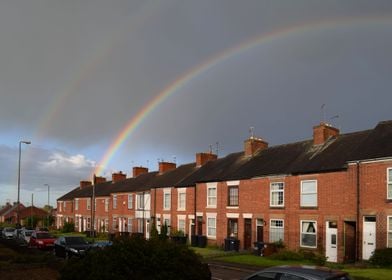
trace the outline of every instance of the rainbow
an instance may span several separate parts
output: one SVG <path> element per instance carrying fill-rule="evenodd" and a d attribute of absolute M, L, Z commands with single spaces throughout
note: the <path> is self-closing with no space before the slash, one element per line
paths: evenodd
<path fill-rule="evenodd" d="M 159 93 L 142 108 L 137 114 L 133 116 L 114 139 L 95 168 L 94 174 L 100 175 L 107 166 L 114 155 L 124 142 L 161 103 L 194 79 L 203 73 L 235 56 L 239 55 L 255 47 L 275 42 L 288 36 L 296 35 L 313 31 L 320 31 L 342 27 L 355 27 L 360 24 L 392 24 L 392 16 L 377 17 L 346 18 L 323 21 L 306 23 L 276 30 L 250 39 L 235 46 L 227 49 L 207 59 L 202 63 L 198 65 L 176 79 Z"/>

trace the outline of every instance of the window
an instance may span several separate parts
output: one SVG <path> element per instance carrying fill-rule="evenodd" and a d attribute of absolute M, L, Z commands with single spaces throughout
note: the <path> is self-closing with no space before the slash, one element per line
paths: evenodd
<path fill-rule="evenodd" d="M 117 209 L 117 195 L 114 194 L 113 197 L 113 209 Z"/>
<path fill-rule="evenodd" d="M 186 231 L 186 224 L 185 219 L 178 219 L 178 231 L 182 231 L 185 235 Z"/>
<path fill-rule="evenodd" d="M 284 239 L 284 221 L 280 219 L 271 219 L 270 222 L 270 231 L 269 240 L 271 243 L 274 242 L 283 241 Z"/>
<path fill-rule="evenodd" d="M 238 186 L 229 186 L 228 189 L 228 206 L 238 206 L 239 204 L 239 190 Z"/>
<path fill-rule="evenodd" d="M 87 210 L 91 210 L 91 200 L 89 197 L 87 200 Z"/>
<path fill-rule="evenodd" d="M 284 205 L 284 183 L 280 182 L 281 183 L 271 183 L 270 188 L 270 206 L 273 207 L 283 207 Z"/>
<path fill-rule="evenodd" d="M 66 211 L 66 201 L 64 201 L 63 204 L 63 210 Z M 72 204 L 71 207 L 72 209 Z"/>
<path fill-rule="evenodd" d="M 392 168 L 388 168 L 387 171 L 387 199 L 392 199 Z"/>
<path fill-rule="evenodd" d="M 91 220 L 88 216 L 87 221 L 87 229 L 90 230 L 91 228 Z"/>
<path fill-rule="evenodd" d="M 207 187 L 207 207 L 214 207 L 215 209 L 216 205 L 217 195 L 216 196 L 217 190 L 216 186 L 214 187 Z"/>
<path fill-rule="evenodd" d="M 316 248 L 317 246 L 317 226 L 316 221 L 301 221 L 301 238 L 300 243 L 301 247 L 305 247 Z"/>
<path fill-rule="evenodd" d="M 75 210 L 77 211 L 79 207 L 79 199 L 75 199 Z M 65 210 L 65 206 L 64 204 L 64 208 Z"/>
<path fill-rule="evenodd" d="M 163 206 L 164 210 L 170 210 L 171 202 L 171 191 L 169 190 L 164 190 L 163 202 Z"/>
<path fill-rule="evenodd" d="M 133 195 L 132 194 L 128 194 L 128 209 L 132 209 L 133 205 Z"/>
<path fill-rule="evenodd" d="M 186 210 L 186 190 L 184 189 L 178 189 L 178 210 Z"/>
<path fill-rule="evenodd" d="M 118 226 L 117 225 L 117 218 L 113 218 L 112 229 L 113 230 L 117 230 Z"/>
<path fill-rule="evenodd" d="M 315 180 L 310 180 L 306 181 L 301 181 L 301 207 L 317 207 L 317 181 Z"/>
<path fill-rule="evenodd" d="M 133 221 L 132 218 L 128 218 L 127 230 L 128 232 L 132 232 L 132 225 Z"/>
<path fill-rule="evenodd" d="M 144 210 L 144 194 L 138 194 L 137 197 L 137 209 L 140 210 Z"/>
<path fill-rule="evenodd" d="M 238 219 L 228 219 L 228 231 L 227 236 L 230 237 L 234 238 L 238 238 Z"/>
<path fill-rule="evenodd" d="M 105 232 L 108 232 L 109 228 L 109 220 L 107 219 L 105 219 L 105 226 L 104 224 L 105 228 Z"/>
<path fill-rule="evenodd" d="M 109 206 L 109 199 L 107 198 L 105 198 L 105 212 L 108 212 Z"/>
<path fill-rule="evenodd" d="M 58 204 L 59 212 L 62 212 L 62 202 L 59 202 Z"/>
<path fill-rule="evenodd" d="M 215 239 L 216 235 L 216 218 L 214 217 L 207 217 L 207 236 L 210 237 L 214 237 Z"/>
<path fill-rule="evenodd" d="M 388 233 L 387 240 L 387 246 L 388 248 L 392 248 L 392 216 L 388 216 L 387 219 L 388 219 L 387 224 L 387 235 Z"/>

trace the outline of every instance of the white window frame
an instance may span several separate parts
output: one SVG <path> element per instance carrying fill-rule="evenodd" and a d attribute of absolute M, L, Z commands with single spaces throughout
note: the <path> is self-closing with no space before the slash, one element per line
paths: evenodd
<path fill-rule="evenodd" d="M 127 206 L 128 204 L 128 209 L 132 209 L 133 207 L 133 194 L 128 194 L 128 199 Z"/>
<path fill-rule="evenodd" d="M 180 211 L 185 211 L 186 209 L 186 188 L 178 188 L 177 191 L 178 197 L 177 206 L 177 210 Z M 181 197 L 183 196 L 183 202 L 181 198 Z"/>
<path fill-rule="evenodd" d="M 387 216 L 387 248 L 392 248 L 392 216 Z M 391 235 L 391 238 L 388 237 Z"/>
<path fill-rule="evenodd" d="M 270 224 L 269 241 L 271 242 L 275 242 L 284 241 L 284 219 L 270 219 Z M 275 235 L 281 235 L 281 237 L 283 237 L 278 239 L 280 240 L 276 240 L 273 238 L 271 238 Z M 279 226 L 273 225 L 273 222 L 281 222 L 282 224 L 282 226 Z M 278 231 L 282 230 L 281 234 Z M 274 233 L 272 229 L 276 230 Z"/>
<path fill-rule="evenodd" d="M 137 204 L 136 206 L 137 210 L 145 210 L 145 198 L 143 193 L 138 193 L 140 194 L 136 194 L 136 204 Z"/>
<path fill-rule="evenodd" d="M 91 198 L 87 198 L 86 201 L 86 206 L 87 210 L 91 210 Z"/>
<path fill-rule="evenodd" d="M 166 210 L 170 210 L 171 208 L 171 189 L 164 189 L 163 194 L 163 209 Z"/>
<path fill-rule="evenodd" d="M 217 239 L 216 238 L 217 223 L 216 216 L 217 216 L 216 213 L 206 213 L 206 220 L 207 230 L 206 234 L 207 238 L 213 239 Z"/>
<path fill-rule="evenodd" d="M 59 212 L 62 212 L 62 203 L 61 200 L 58 204 Z"/>
<path fill-rule="evenodd" d="M 228 207 L 239 207 L 239 185 L 228 185 L 227 190 L 228 190 L 228 194 L 227 199 L 228 199 L 227 204 Z M 231 203 L 231 198 L 234 198 L 231 195 L 230 190 L 232 189 L 236 189 L 237 193 L 236 192 L 236 197 L 235 197 L 237 201 L 236 202 L 238 203 Z"/>
<path fill-rule="evenodd" d="M 127 225 L 127 229 L 129 233 L 131 233 L 133 229 L 132 227 L 133 225 L 133 219 L 132 218 L 128 218 Z"/>
<path fill-rule="evenodd" d="M 185 235 L 186 233 L 186 216 L 184 215 L 178 215 L 177 218 L 177 230 L 179 231 L 181 230 Z M 183 224 L 183 226 L 180 226 L 180 222 L 184 223 Z"/>
<path fill-rule="evenodd" d="M 318 187 L 317 180 L 301 180 L 300 199 L 300 206 L 303 207 L 317 207 L 318 205 Z M 315 187 L 315 191 L 308 192 L 304 192 L 303 189 L 304 183 L 311 183 L 309 182 L 313 182 Z M 315 195 L 315 203 L 309 203 L 305 204 L 304 200 L 303 202 L 303 197 L 310 195 Z"/>
<path fill-rule="evenodd" d="M 317 221 L 315 220 L 301 220 L 300 223 L 300 247 L 309 248 L 317 248 Z M 315 245 L 313 246 L 304 245 L 302 242 L 302 235 L 304 234 L 310 234 L 315 235 Z M 305 222 L 310 223 L 314 223 L 315 233 L 303 232 L 302 231 L 303 227 L 303 223 L 307 223 Z"/>
<path fill-rule="evenodd" d="M 108 212 L 109 210 L 109 198 L 105 198 L 104 202 L 105 204 L 105 212 Z"/>
<path fill-rule="evenodd" d="M 207 184 L 207 208 L 216 208 L 217 206 L 217 184 L 215 183 L 213 184 Z M 215 190 L 215 195 L 210 195 L 210 190 L 214 190 L 213 189 Z"/>
<path fill-rule="evenodd" d="M 270 207 L 284 207 L 284 183 L 282 182 L 274 182 L 270 183 Z M 279 203 L 279 196 L 281 192 L 282 198 L 282 203 Z M 276 205 L 275 202 L 273 198 L 275 194 L 278 198 L 276 202 Z M 274 189 L 274 187 L 279 187 L 276 189 Z"/>
<path fill-rule="evenodd" d="M 63 210 L 65 213 L 66 209 L 66 201 L 64 201 L 63 204 Z M 72 203 L 71 205 L 71 211 L 72 209 Z"/>
<path fill-rule="evenodd" d="M 392 177 L 391 175 L 390 177 L 390 172 L 392 176 L 392 169 L 392 168 L 387 168 L 387 199 L 391 199 L 392 201 Z"/>
<path fill-rule="evenodd" d="M 113 209 L 117 209 L 117 194 L 113 194 L 113 203 L 112 207 Z"/>
<path fill-rule="evenodd" d="M 74 206 L 76 212 L 77 211 L 79 210 L 79 198 L 75 198 L 75 208 Z M 64 208 L 65 210 L 65 207 Z"/>

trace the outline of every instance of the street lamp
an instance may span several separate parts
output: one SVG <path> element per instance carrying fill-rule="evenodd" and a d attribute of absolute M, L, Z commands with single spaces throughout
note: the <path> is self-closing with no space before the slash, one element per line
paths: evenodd
<path fill-rule="evenodd" d="M 48 207 L 48 212 L 47 221 L 47 225 L 49 228 L 49 220 L 50 212 L 49 214 L 50 210 L 50 195 L 49 197 L 50 191 L 50 186 L 49 184 L 45 184 L 43 185 L 48 187 L 48 205 L 47 203 Z"/>
<path fill-rule="evenodd" d="M 31 142 L 29 141 L 19 141 L 19 154 L 18 169 L 18 173 L 17 196 L 17 223 L 19 226 L 20 222 L 19 218 L 20 198 L 20 182 L 21 164 L 21 144 L 31 144 Z"/>

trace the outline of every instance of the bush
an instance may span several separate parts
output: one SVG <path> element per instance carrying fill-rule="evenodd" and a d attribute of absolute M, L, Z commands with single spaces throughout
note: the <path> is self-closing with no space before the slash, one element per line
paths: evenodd
<path fill-rule="evenodd" d="M 62 229 L 62 233 L 65 233 L 74 232 L 75 226 L 74 228 L 74 223 L 71 223 L 65 222 L 63 227 Z"/>
<path fill-rule="evenodd" d="M 291 260 L 300 261 L 304 259 L 304 255 L 299 252 L 287 250 L 281 250 L 281 251 L 270 256 L 271 259 L 280 260 Z"/>
<path fill-rule="evenodd" d="M 373 254 L 369 260 L 370 263 L 377 266 L 390 267 L 392 267 L 392 248 L 384 248 L 382 249 L 376 249 Z"/>
<path fill-rule="evenodd" d="M 185 246 L 180 246 L 168 241 L 156 239 L 152 240 L 146 240 L 142 238 L 132 237 L 131 238 L 115 240 L 114 245 L 101 250 L 97 250 L 89 254 L 84 258 L 80 260 L 75 260 L 71 259 L 64 267 L 61 272 L 61 280 L 77 280 L 124 279 L 195 279 L 211 279 L 211 274 L 207 264 L 202 264 L 200 256 Z"/>

